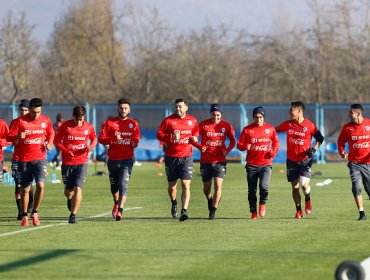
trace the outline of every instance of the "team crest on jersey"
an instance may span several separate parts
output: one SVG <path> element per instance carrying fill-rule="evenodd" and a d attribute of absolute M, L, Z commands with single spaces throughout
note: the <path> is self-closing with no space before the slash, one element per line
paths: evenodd
<path fill-rule="evenodd" d="M 129 126 L 129 128 L 133 128 L 133 124 L 130 123 Z"/>
<path fill-rule="evenodd" d="M 44 128 L 46 127 L 46 124 L 45 123 L 41 123 L 41 127 Z"/>
<path fill-rule="evenodd" d="M 270 129 L 265 129 L 265 133 L 268 134 L 270 133 Z"/>
<path fill-rule="evenodd" d="M 225 132 L 225 128 L 223 128 L 221 129 L 223 133 Z"/>
<path fill-rule="evenodd" d="M 88 135 L 88 130 L 84 130 L 84 135 Z"/>
<path fill-rule="evenodd" d="M 365 126 L 365 130 L 368 131 L 370 130 L 370 127 L 369 126 Z"/>
<path fill-rule="evenodd" d="M 307 127 L 303 127 L 303 132 L 307 132 Z"/>
<path fill-rule="evenodd" d="M 192 121 L 190 120 L 188 120 L 188 125 L 192 126 L 190 125 L 192 125 Z"/>

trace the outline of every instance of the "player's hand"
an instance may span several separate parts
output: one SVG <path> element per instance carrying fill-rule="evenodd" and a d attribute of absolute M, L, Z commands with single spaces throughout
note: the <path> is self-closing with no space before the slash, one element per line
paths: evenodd
<path fill-rule="evenodd" d="M 179 130 L 175 130 L 173 134 L 173 138 L 175 142 L 178 142 L 180 139 L 180 131 Z"/>
<path fill-rule="evenodd" d="M 195 136 L 191 136 L 190 139 L 191 142 L 194 143 L 198 142 L 198 138 Z"/>
<path fill-rule="evenodd" d="M 226 156 L 228 154 L 227 150 L 223 150 L 222 152 L 223 156 Z"/>
<path fill-rule="evenodd" d="M 207 149 L 207 147 L 206 146 L 202 146 L 201 151 L 203 154 Z"/>
<path fill-rule="evenodd" d="M 133 141 L 131 141 L 130 144 L 132 148 L 136 148 L 138 145 L 139 144 Z"/>
<path fill-rule="evenodd" d="M 309 157 L 312 158 L 314 154 L 316 151 L 316 149 L 312 147 L 310 148 L 306 151 L 306 152 Z"/>
<path fill-rule="evenodd" d="M 74 153 L 70 150 L 66 153 L 69 153 L 67 154 L 71 156 L 74 157 Z"/>
<path fill-rule="evenodd" d="M 271 159 L 275 158 L 276 155 L 277 154 L 272 151 L 270 151 L 269 154 Z"/>
<path fill-rule="evenodd" d="M 340 154 L 340 155 L 342 159 L 346 159 L 348 156 L 348 155 L 344 150 L 344 152 Z"/>
<path fill-rule="evenodd" d="M 23 132 L 21 132 L 18 134 L 18 138 L 21 139 L 25 139 L 26 138 L 26 134 L 23 130 Z"/>
<path fill-rule="evenodd" d="M 45 147 L 49 152 L 52 148 L 52 144 L 50 143 L 45 143 Z"/>
<path fill-rule="evenodd" d="M 88 153 L 90 152 L 90 147 L 88 146 L 85 148 L 85 152 Z"/>
<path fill-rule="evenodd" d="M 247 144 L 246 149 L 248 151 L 249 151 L 252 145 L 251 144 Z"/>

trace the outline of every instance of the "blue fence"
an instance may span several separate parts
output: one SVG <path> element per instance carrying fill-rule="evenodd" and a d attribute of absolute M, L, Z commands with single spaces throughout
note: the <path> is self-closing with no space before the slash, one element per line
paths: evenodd
<path fill-rule="evenodd" d="M 314 157 L 318 163 L 323 163 L 327 161 L 335 161 L 340 160 L 337 151 L 336 141 L 341 129 L 343 125 L 349 121 L 348 114 L 350 104 L 325 104 L 321 105 L 313 104 L 306 104 L 305 116 L 316 124 L 326 138 L 326 140 Z M 131 117 L 139 121 L 142 138 L 135 153 L 136 158 L 140 161 L 154 161 L 161 157 L 163 152 L 156 137 L 156 132 L 162 120 L 173 112 L 174 107 L 170 104 L 131 104 Z M 223 107 L 223 118 L 232 124 L 238 138 L 243 127 L 252 122 L 252 112 L 253 108 L 261 104 L 225 104 Z M 86 119 L 93 124 L 98 134 L 102 124 L 108 117 L 117 115 L 117 108 L 116 104 L 95 104 L 91 111 L 88 104 L 84 104 L 88 113 Z M 272 125 L 276 126 L 289 118 L 290 103 L 285 104 L 262 104 L 266 111 L 265 121 Z M 47 115 L 55 123 L 57 113 L 63 114 L 65 120 L 71 119 L 74 105 L 58 104 L 45 104 L 43 107 L 43 114 Z M 210 104 L 190 104 L 188 113 L 197 118 L 199 122 L 210 117 L 209 112 Z M 0 104 L 0 117 L 8 123 L 17 116 L 17 104 Z M 279 134 L 281 148 L 273 162 L 285 162 L 286 158 L 286 134 Z M 243 161 L 246 155 L 234 148 L 228 156 L 228 160 L 239 161 Z M 105 147 L 98 144 L 93 156 L 99 160 L 105 160 Z M 366 118 L 370 118 L 370 104 L 363 104 L 365 110 L 364 115 Z M 199 161 L 200 155 L 198 150 L 194 148 L 194 159 Z M 54 156 L 55 150 L 48 152 L 48 161 Z M 11 154 L 11 147 L 5 150 Z"/>

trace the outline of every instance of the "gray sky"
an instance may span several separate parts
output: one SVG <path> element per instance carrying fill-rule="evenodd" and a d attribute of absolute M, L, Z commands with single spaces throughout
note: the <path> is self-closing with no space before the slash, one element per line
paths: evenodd
<path fill-rule="evenodd" d="M 207 23 L 214 25 L 222 22 L 230 24 L 237 29 L 245 28 L 251 33 L 267 33 L 269 32 L 289 30 L 294 26 L 298 24 L 308 24 L 312 18 L 311 12 L 305 0 L 135 0 L 131 2 L 141 5 L 149 5 L 158 9 L 161 18 L 165 19 L 172 27 L 181 30 L 192 28 L 193 29 L 199 29 Z M 35 25 L 34 35 L 37 40 L 46 41 L 49 37 L 53 29 L 53 24 L 57 18 L 61 16 L 67 8 L 69 4 L 69 0 L 0 0 L 0 21 L 10 9 L 17 15 L 22 11 L 26 12 L 29 23 Z M 116 0 L 116 4 L 117 8 L 122 7 L 124 2 L 130 0 Z M 331 2 L 333 0 L 319 0 L 319 3 Z"/>

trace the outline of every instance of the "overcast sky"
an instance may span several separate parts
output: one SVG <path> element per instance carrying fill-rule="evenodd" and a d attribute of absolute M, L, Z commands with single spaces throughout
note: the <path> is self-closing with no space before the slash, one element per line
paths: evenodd
<path fill-rule="evenodd" d="M 308 24 L 312 18 L 312 14 L 307 4 L 306 0 L 131 0 L 134 3 L 145 6 L 149 5 L 158 9 L 160 16 L 168 22 L 172 27 L 180 30 L 189 28 L 196 29 L 200 28 L 207 23 L 213 24 L 217 24 L 221 22 L 227 23 L 238 29 L 242 28 L 246 29 L 251 33 L 265 33 L 277 31 L 290 30 L 295 24 Z M 18 15 L 22 10 L 26 12 L 29 23 L 35 25 L 34 35 L 37 40 L 46 41 L 49 37 L 53 29 L 53 24 L 66 10 L 69 4 L 69 0 L 0 0 L 0 22 L 10 9 Z M 116 5 L 118 9 L 126 2 L 130 0 L 116 0 Z M 319 0 L 319 3 L 333 2 L 331 0 Z"/>

